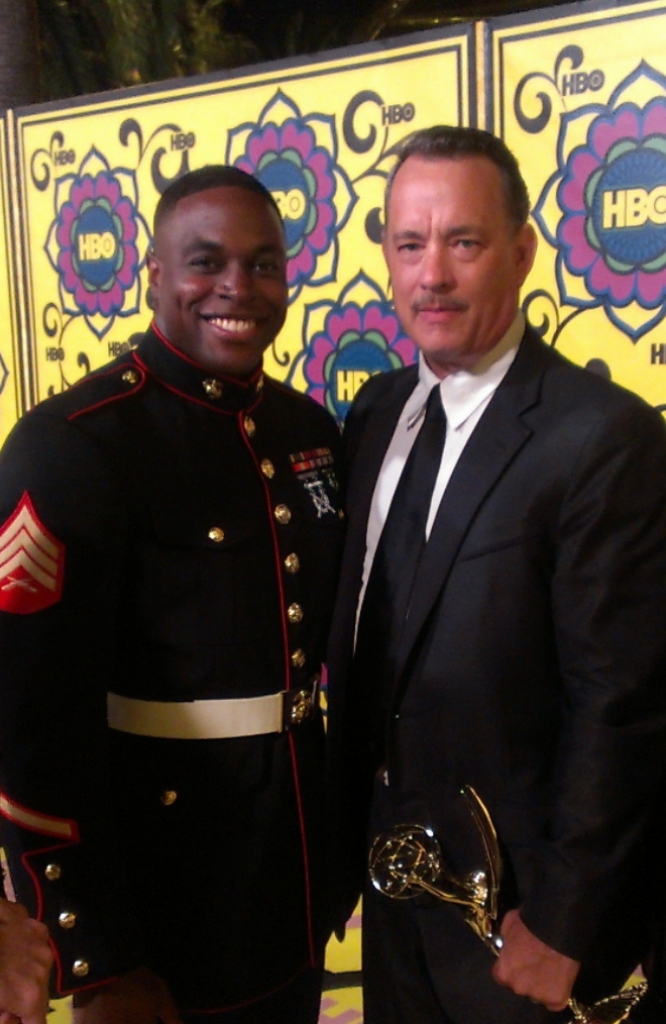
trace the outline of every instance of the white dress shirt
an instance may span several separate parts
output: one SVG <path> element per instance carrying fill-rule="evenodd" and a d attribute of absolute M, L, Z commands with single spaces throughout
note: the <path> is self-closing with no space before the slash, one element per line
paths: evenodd
<path fill-rule="evenodd" d="M 404 406 L 382 464 L 373 495 L 367 526 L 365 559 L 357 615 L 360 610 L 378 542 L 400 477 L 423 420 L 428 396 L 432 388 L 438 384 L 447 422 L 445 443 L 439 470 L 433 491 L 426 528 L 426 537 L 429 537 L 441 499 L 462 452 L 497 388 L 514 360 L 525 329 L 524 315 L 519 311 L 507 332 L 497 345 L 469 370 L 460 370 L 440 380 L 420 354 L 418 381 Z"/>

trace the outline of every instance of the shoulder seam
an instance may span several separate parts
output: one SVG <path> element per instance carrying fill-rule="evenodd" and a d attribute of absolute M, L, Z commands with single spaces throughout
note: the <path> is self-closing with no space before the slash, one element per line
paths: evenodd
<path fill-rule="evenodd" d="M 138 380 L 130 389 L 111 396 L 87 406 L 72 413 L 65 417 L 70 422 L 87 413 L 95 410 L 122 399 L 130 397 L 135 394 L 143 388 L 147 379 L 147 375 L 144 369 L 134 360 L 134 367 L 133 372 L 138 373 Z M 108 371 L 96 374 L 95 380 L 115 374 L 122 371 L 126 373 L 126 366 L 120 365 Z"/>

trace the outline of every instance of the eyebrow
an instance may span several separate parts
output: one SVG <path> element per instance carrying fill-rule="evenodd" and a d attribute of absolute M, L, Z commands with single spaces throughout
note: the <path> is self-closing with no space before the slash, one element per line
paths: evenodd
<path fill-rule="evenodd" d="M 483 229 L 478 225 L 470 223 L 458 225 L 448 229 L 442 233 L 437 233 L 447 241 L 464 235 L 475 234 L 483 234 Z M 392 233 L 391 237 L 394 242 L 407 241 L 418 241 L 422 240 L 426 237 L 426 233 L 412 229 L 406 229 Z"/>
<path fill-rule="evenodd" d="M 211 240 L 204 238 L 196 238 L 186 244 L 183 250 L 183 254 L 186 256 L 196 251 L 203 251 L 213 252 L 218 251 L 223 247 Z"/>
<path fill-rule="evenodd" d="M 201 252 L 201 251 L 214 253 L 226 250 L 224 244 L 214 240 L 201 237 L 188 242 L 182 251 L 185 257 L 195 252 Z M 274 253 L 280 254 L 284 251 L 281 246 L 268 243 L 259 246 L 251 253 L 255 256 Z"/>

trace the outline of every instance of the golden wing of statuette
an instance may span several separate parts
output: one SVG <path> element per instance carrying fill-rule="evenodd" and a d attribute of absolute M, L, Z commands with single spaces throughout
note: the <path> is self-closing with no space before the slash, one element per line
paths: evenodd
<path fill-rule="evenodd" d="M 461 792 L 467 803 L 483 843 L 486 860 L 486 872 L 488 880 L 488 893 L 487 912 L 493 919 L 497 919 L 497 899 L 499 891 L 501 875 L 501 858 L 497 834 L 490 814 L 484 803 L 471 785 L 465 785 Z"/>
<path fill-rule="evenodd" d="M 639 1001 L 647 990 L 647 983 L 643 982 L 599 1001 L 590 1008 L 583 1007 L 574 1000 L 571 1000 L 570 1005 L 576 1021 L 589 1022 L 593 1024 L 619 1024 L 627 1019 L 631 1010 Z"/>

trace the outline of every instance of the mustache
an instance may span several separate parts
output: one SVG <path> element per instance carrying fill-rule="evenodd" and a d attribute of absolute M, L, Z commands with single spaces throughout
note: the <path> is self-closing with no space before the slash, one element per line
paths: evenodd
<path fill-rule="evenodd" d="M 411 309 L 413 313 L 417 313 L 425 311 L 432 312 L 444 312 L 448 311 L 463 312 L 468 309 L 468 304 L 462 301 L 442 296 L 435 293 L 425 293 L 420 298 L 413 301 L 411 305 Z"/>

